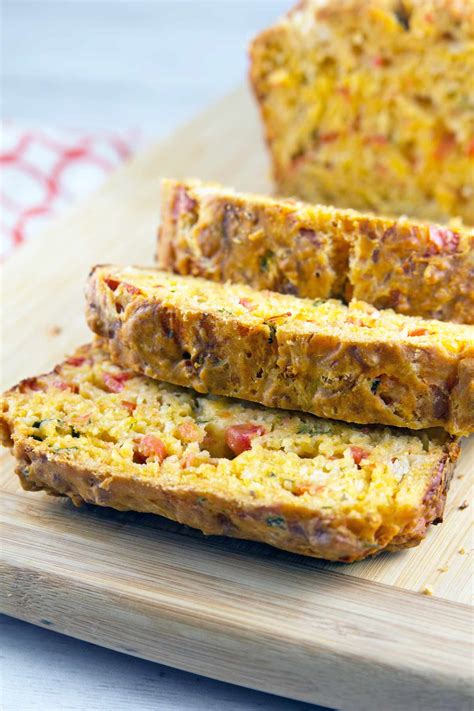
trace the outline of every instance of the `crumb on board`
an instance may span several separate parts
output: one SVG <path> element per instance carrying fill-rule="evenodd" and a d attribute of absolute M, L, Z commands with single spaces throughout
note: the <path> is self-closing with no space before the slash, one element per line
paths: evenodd
<path fill-rule="evenodd" d="M 449 568 L 447 567 L 449 566 L 443 566 L 439 568 L 438 567 L 438 572 L 443 573 L 447 572 Z"/>
<path fill-rule="evenodd" d="M 469 502 L 466 500 L 464 500 L 458 508 L 459 510 L 463 510 L 467 508 L 469 506 Z"/>
<path fill-rule="evenodd" d="M 464 474 L 459 474 L 458 476 L 457 474 L 457 479 L 462 480 L 464 478 Z"/>
<path fill-rule="evenodd" d="M 428 585 L 424 587 L 422 591 L 422 594 L 428 596 L 432 596 L 433 594 L 433 587 Z"/>
<path fill-rule="evenodd" d="M 48 328 L 48 335 L 53 336 L 53 337 L 56 336 L 60 335 L 62 333 L 62 329 L 60 326 L 54 325 Z"/>
<path fill-rule="evenodd" d="M 464 555 L 466 552 L 465 548 L 463 547 L 458 550 L 458 552 L 459 554 Z"/>

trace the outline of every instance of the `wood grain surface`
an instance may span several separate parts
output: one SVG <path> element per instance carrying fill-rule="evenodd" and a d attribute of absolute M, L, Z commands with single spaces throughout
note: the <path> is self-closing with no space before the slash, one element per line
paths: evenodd
<path fill-rule="evenodd" d="M 76 511 L 67 501 L 19 491 L 9 454 L 2 451 L 3 527 L 2 563 L 4 567 L 1 611 L 95 643 L 227 681 L 333 707 L 356 709 L 469 709 L 472 703 L 471 646 L 472 619 L 468 604 L 472 593 L 471 508 L 458 508 L 470 498 L 474 444 L 471 437 L 465 448 L 451 487 L 444 525 L 433 528 L 425 542 L 415 549 L 347 566 L 301 558 L 253 543 L 205 538 L 200 534 L 157 517 L 112 512 L 88 507 Z M 240 189 L 270 191 L 266 160 L 255 110 L 246 92 L 241 89 L 176 134 L 119 170 L 98 194 L 14 255 L 4 268 L 2 288 L 2 386 L 10 386 L 20 378 L 48 369 L 89 336 L 83 318 L 83 284 L 92 263 L 151 264 L 153 257 L 161 176 L 210 178 Z M 421 594 L 428 587 L 434 596 Z"/>

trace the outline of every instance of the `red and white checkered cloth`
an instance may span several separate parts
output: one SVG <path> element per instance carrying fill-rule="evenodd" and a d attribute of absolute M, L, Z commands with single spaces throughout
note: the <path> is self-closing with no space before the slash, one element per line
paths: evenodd
<path fill-rule="evenodd" d="M 47 221 L 58 214 L 67 206 L 96 189 L 108 174 L 135 151 L 140 142 L 140 133 L 135 130 L 122 133 L 86 133 L 76 130 L 49 128 L 29 128 L 5 121 L 1 126 L 0 162 L 2 174 L 0 198 L 1 213 L 0 222 L 0 260 L 4 260 L 17 247 L 40 231 Z"/>

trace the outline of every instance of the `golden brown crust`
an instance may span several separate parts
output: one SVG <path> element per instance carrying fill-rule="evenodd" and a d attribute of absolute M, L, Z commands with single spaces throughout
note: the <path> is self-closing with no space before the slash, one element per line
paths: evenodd
<path fill-rule="evenodd" d="M 473 118 L 470 87 L 474 65 L 474 3 L 470 0 L 325 0 L 307 0 L 298 4 L 288 15 L 256 37 L 250 48 L 250 80 L 258 103 L 273 164 L 273 171 L 279 194 L 392 215 L 407 214 L 445 223 L 450 217 L 461 217 L 467 224 L 474 224 Z"/>
<path fill-rule="evenodd" d="M 116 362 L 137 372 L 198 391 L 246 399 L 271 407 L 302 410 L 319 416 L 366 424 L 375 422 L 415 429 L 440 426 L 454 434 L 467 434 L 474 429 L 474 415 L 471 365 L 474 351 L 473 328 L 394 315 L 390 312 L 377 312 L 363 304 L 345 307 L 338 302 L 324 302 L 316 306 L 309 301 L 270 292 L 259 292 L 243 286 L 214 284 L 197 278 L 173 276 L 161 271 L 101 267 L 94 271 L 88 283 L 88 322 L 93 331 L 108 339 L 112 357 Z"/>
<path fill-rule="evenodd" d="M 263 542 L 294 553 L 343 562 L 353 562 L 386 550 L 391 551 L 418 545 L 425 536 L 429 524 L 441 522 L 447 493 L 458 451 L 457 445 L 450 444 L 434 471 L 421 507 L 412 520 L 394 537 L 389 524 L 377 533 L 378 544 L 367 544 L 353 531 L 340 525 L 336 529 L 331 526 L 331 521 L 308 512 L 307 516 L 277 507 L 257 506 L 251 509 L 236 502 L 220 498 L 208 499 L 205 506 L 197 502 L 195 492 L 191 489 L 174 490 L 157 481 L 134 478 L 100 467 L 81 466 L 62 457 L 40 453 L 23 439 L 15 443 L 13 454 L 18 461 L 17 472 L 24 489 L 36 491 L 43 489 L 52 494 L 68 496 L 77 506 L 83 502 L 110 507 L 123 511 L 130 510 L 158 514 L 198 529 L 208 535 L 222 535 Z M 284 513 L 286 524 L 285 528 L 268 525 L 269 516 L 277 518 Z"/>
<path fill-rule="evenodd" d="M 354 298 L 366 301 L 380 308 L 393 308 L 400 313 L 463 323 L 474 323 L 474 231 L 461 228 L 448 228 L 407 219 L 393 219 L 323 206 L 312 206 L 288 200 L 275 200 L 256 195 L 235 193 L 215 185 L 191 181 L 163 180 L 162 185 L 161 223 L 157 253 L 159 266 L 186 275 L 200 276 L 217 281 L 244 282 L 257 289 L 265 289 L 312 298 Z"/>

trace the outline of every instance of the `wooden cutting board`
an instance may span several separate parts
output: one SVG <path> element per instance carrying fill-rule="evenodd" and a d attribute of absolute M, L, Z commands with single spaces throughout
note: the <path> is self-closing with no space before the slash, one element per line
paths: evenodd
<path fill-rule="evenodd" d="M 3 524 L 1 609 L 4 613 L 104 646 L 208 676 L 294 698 L 344 709 L 471 709 L 472 699 L 472 619 L 469 604 L 472 591 L 471 508 L 459 508 L 471 497 L 474 439 L 466 444 L 450 492 L 444 525 L 433 528 L 421 547 L 351 565 L 331 564 L 284 553 L 259 544 L 206 537 L 182 526 L 151 515 L 125 514 L 92 507 L 75 508 L 67 501 L 19 490 L 8 451 L 1 454 L 2 516 Z M 100 192 L 13 255 L 4 268 L 2 291 L 2 386 L 10 386 L 20 378 L 47 370 L 78 344 L 90 339 L 83 317 L 83 284 L 92 263 L 152 264 L 158 215 L 160 176 L 209 178 L 240 189 L 270 191 L 267 163 L 256 112 L 246 90 L 239 90 L 164 142 L 148 150 L 117 172 Z"/>

